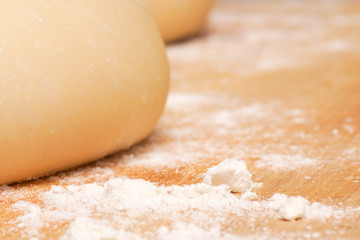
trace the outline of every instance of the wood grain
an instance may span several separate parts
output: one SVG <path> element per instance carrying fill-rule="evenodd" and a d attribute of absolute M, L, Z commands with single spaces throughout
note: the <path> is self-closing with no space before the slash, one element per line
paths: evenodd
<path fill-rule="evenodd" d="M 356 1 L 239 1 L 223 0 L 216 3 L 208 27 L 199 36 L 168 46 L 172 75 L 171 97 L 202 96 L 208 103 L 195 107 L 190 104 L 180 111 L 170 103 L 158 125 L 150 137 L 132 148 L 83 167 L 34 181 L 16 184 L 1 190 L 0 200 L 0 239 L 18 239 L 25 235 L 16 226 L 16 218 L 22 214 L 11 210 L 11 204 L 21 200 L 31 201 L 41 206 L 42 202 L 37 197 L 39 193 L 49 190 L 51 185 L 60 185 L 103 182 L 111 178 L 124 175 L 135 179 L 139 178 L 165 185 L 198 183 L 202 180 L 201 174 L 209 167 L 231 157 L 246 161 L 254 181 L 264 183 L 256 191 L 261 199 L 267 199 L 275 193 L 284 193 L 290 195 L 301 195 L 309 200 L 340 207 L 360 207 L 360 3 Z M 332 222 L 304 219 L 293 223 L 271 218 L 262 218 L 260 214 L 251 225 L 246 217 L 239 219 L 229 216 L 224 225 L 225 231 L 245 236 L 263 236 L 279 238 L 341 238 L 360 239 L 360 214 Z M 298 165 L 296 161 L 292 163 L 293 168 L 276 169 L 269 167 L 259 167 L 258 163 L 262 157 L 271 154 L 290 156 L 300 155 L 316 160 L 316 165 Z M 167 159 L 161 167 L 144 164 L 131 165 L 127 162 L 143 159 L 153 152 L 180 156 Z M 41 229 L 42 239 L 57 238 L 67 229 L 69 222 L 63 222 L 57 225 L 47 226 Z M 229 113 L 237 113 L 234 123 L 223 125 L 210 119 L 225 109 Z M 249 106 L 256 107 L 265 114 L 258 116 L 253 113 L 242 116 L 239 110 Z M 149 223 L 143 231 L 154 229 L 161 223 Z M 111 174 L 107 174 L 107 169 L 112 169 Z M 222 133 L 216 130 L 223 128 Z"/>

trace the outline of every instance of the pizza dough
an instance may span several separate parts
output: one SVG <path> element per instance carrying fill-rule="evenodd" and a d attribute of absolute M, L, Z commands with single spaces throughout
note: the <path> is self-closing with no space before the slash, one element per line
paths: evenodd
<path fill-rule="evenodd" d="M 52 1 L 26 0 L 0 0 L 0 179 L 0 183 L 8 183 L 36 177 L 80 165 L 126 148 L 143 139 L 150 133 L 162 113 L 169 87 L 169 69 L 163 42 L 151 18 L 137 2 L 132 0 L 96 0 L 78 1 L 72 0 Z"/>
<path fill-rule="evenodd" d="M 213 3 L 213 0 L 143 0 L 144 4 L 150 12 L 159 28 L 160 31 L 165 41 L 168 42 L 180 39 L 194 34 L 198 32 L 204 23 L 207 17 L 209 11 Z"/>

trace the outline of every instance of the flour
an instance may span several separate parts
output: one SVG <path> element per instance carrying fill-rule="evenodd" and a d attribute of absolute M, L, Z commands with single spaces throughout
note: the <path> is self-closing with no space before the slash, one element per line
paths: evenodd
<path fill-rule="evenodd" d="M 337 137 L 338 135 L 339 137 L 339 130 L 337 129 L 333 129 L 332 132 L 333 135 Z"/>
<path fill-rule="evenodd" d="M 267 154 L 269 155 L 264 155 L 260 157 L 260 159 L 256 161 L 255 165 L 259 168 L 269 168 L 275 170 L 283 169 L 284 170 L 291 170 L 303 167 L 315 166 L 319 162 L 315 159 L 314 159 L 300 155 L 295 155 L 275 154 Z"/>
<path fill-rule="evenodd" d="M 97 220 L 90 218 L 83 217 L 79 217 L 75 219 L 66 232 L 61 238 L 61 240 L 69 240 L 67 239 L 76 240 L 94 240 L 105 239 L 120 240 L 124 239 L 139 240 L 145 240 L 138 235 L 122 230 L 117 230 L 108 226 L 109 224 L 104 221 Z"/>
<path fill-rule="evenodd" d="M 20 209 L 24 210 L 25 214 L 22 215 L 17 218 L 18 223 L 19 221 L 18 227 L 20 228 L 24 228 L 28 229 L 28 234 L 31 236 L 37 236 L 39 233 L 39 231 L 44 224 L 41 218 L 42 214 L 41 208 L 35 204 L 29 202 L 23 201 L 19 201 L 11 205 L 16 209 Z"/>
<path fill-rule="evenodd" d="M 182 222 L 178 222 L 170 229 L 166 227 L 160 227 L 157 231 L 156 238 L 162 240 L 169 240 L 167 239 L 175 240 L 182 240 L 186 239 L 191 240 L 205 239 L 214 240 L 220 239 L 227 240 L 232 240 L 239 239 L 239 236 L 234 236 L 236 235 L 226 233 L 222 233 L 221 229 L 217 228 L 213 228 L 208 231 L 197 226 L 196 225 Z"/>
<path fill-rule="evenodd" d="M 294 220 L 299 219 L 304 217 L 305 212 L 308 201 L 305 199 L 301 197 L 289 197 L 286 201 L 284 206 L 281 208 L 279 214 L 280 212 L 281 217 L 286 220 Z"/>
<path fill-rule="evenodd" d="M 167 100 L 167 107 L 173 109 L 171 110 L 180 111 L 190 111 L 203 106 L 205 105 L 209 106 L 216 104 L 218 100 L 219 101 L 218 97 L 207 95 L 203 95 L 196 93 L 174 93 L 170 94 Z M 184 106 L 188 106 L 185 109 Z"/>
<path fill-rule="evenodd" d="M 213 167 L 208 170 L 206 174 L 204 179 L 204 183 L 215 186 L 221 185 L 223 184 L 229 186 L 230 190 L 233 192 L 243 193 L 247 191 L 252 187 L 251 174 L 247 169 L 246 165 L 243 161 L 239 161 L 234 159 L 226 159 L 218 165 Z"/>
<path fill-rule="evenodd" d="M 350 42 L 345 39 L 335 39 L 325 43 L 324 44 L 325 51 L 326 50 L 333 52 L 341 52 L 352 51 L 358 47 L 354 44 Z"/>
<path fill-rule="evenodd" d="M 279 213 L 278 218 L 286 220 L 291 221 L 304 218 L 313 219 L 317 219 L 323 221 L 329 218 L 341 219 L 347 214 L 340 209 L 329 206 L 324 205 L 318 202 L 311 203 L 306 199 L 300 196 L 295 197 L 277 193 L 270 198 L 268 202 L 268 208 L 274 211 Z M 360 212 L 360 208 L 348 208 L 348 214 L 352 212 Z"/>
<path fill-rule="evenodd" d="M 153 143 L 153 147 L 149 148 L 148 146 L 135 148 L 130 154 L 121 154 L 120 166 L 152 167 L 156 168 L 165 167 L 177 168 L 183 164 L 196 163 L 203 159 L 214 155 L 215 152 L 221 159 L 234 157 L 238 158 L 249 154 L 244 146 L 243 141 L 251 140 L 251 136 L 254 135 L 265 138 L 279 138 L 283 136 L 285 132 L 279 127 L 273 127 L 278 125 L 281 126 L 283 121 L 283 115 L 287 116 L 287 112 L 292 109 L 282 109 L 285 107 L 275 101 L 268 103 L 255 102 L 245 103 L 236 98 L 219 94 L 208 94 L 173 92 L 169 96 L 167 104 L 167 114 L 173 118 L 162 118 L 161 123 L 166 126 L 171 126 L 171 128 L 157 128 L 148 140 Z M 232 153 L 236 147 L 224 144 L 220 141 L 216 140 L 216 137 L 233 137 L 239 139 L 239 146 L 236 152 Z M 261 152 L 267 145 L 250 152 L 252 153 Z M 158 138 L 165 138 L 171 140 L 159 143 Z M 263 125 L 265 119 L 271 128 Z M 227 155 L 222 157 L 221 152 Z M 206 151 L 203 150 L 206 144 Z M 202 140 L 206 138 L 206 142 Z"/>
<path fill-rule="evenodd" d="M 84 240 L 82 239 L 91 240 L 105 239 L 120 240 L 126 239 L 129 240 L 143 240 L 147 239 L 135 234 L 131 233 L 121 230 L 116 230 L 113 228 L 107 226 L 109 225 L 101 221 L 96 220 L 88 218 L 79 217 L 73 222 L 67 231 L 62 237 L 61 240 Z M 190 240 L 204 239 L 215 240 L 220 239 L 227 240 L 231 240 L 240 239 L 236 236 L 231 234 L 223 234 L 221 229 L 215 228 L 210 229 L 210 231 L 207 231 L 193 224 L 182 222 L 178 222 L 170 228 L 163 226 L 158 229 L 154 234 L 154 238 L 161 240 L 171 239 L 174 240 L 181 240 L 185 239 Z"/>
<path fill-rule="evenodd" d="M 62 237 L 63 240 L 92 239 L 177 239 L 237 239 L 241 236 L 222 230 L 230 214 L 239 220 L 246 219 L 247 224 L 269 217 L 290 220 L 305 218 L 327 221 L 329 219 L 341 219 L 354 213 L 360 212 L 360 209 L 346 209 L 346 211 L 318 203 L 312 203 L 301 197 L 289 197 L 283 194 L 276 194 L 268 200 L 254 201 L 256 194 L 252 192 L 256 184 L 252 182 L 251 176 L 244 162 L 234 159 L 228 159 L 215 166 L 211 167 L 204 176 L 204 182 L 190 185 L 180 186 L 176 185 L 168 186 L 159 186 L 155 184 L 141 179 L 114 178 L 101 183 L 93 183 L 77 185 L 59 186 L 52 186 L 49 191 L 38 194 L 39 200 L 43 203 L 42 207 L 26 201 L 19 201 L 11 205 L 11 209 L 24 213 L 16 219 L 18 227 L 26 235 L 22 237 L 41 237 L 39 230 L 46 224 L 61 224 L 67 222 L 72 222 Z M 234 195 L 231 191 L 244 193 L 240 196 Z M 144 232 L 143 227 L 156 225 Z"/>
<path fill-rule="evenodd" d="M 305 217 L 306 209 L 306 207 L 310 204 L 307 200 L 302 197 L 298 196 L 299 197 L 289 197 L 284 194 L 275 194 L 270 198 L 269 203 L 269 208 L 275 211 L 279 212 L 281 218 L 289 221 L 299 219 Z"/>
<path fill-rule="evenodd" d="M 247 98 L 259 94 L 262 88 L 251 88 L 250 81 L 269 71 L 283 71 L 292 67 L 309 66 L 309 59 L 318 59 L 319 53 L 328 52 L 358 51 L 358 45 L 353 42 L 336 39 L 327 23 L 345 27 L 359 25 L 359 16 L 338 15 L 334 11 L 323 20 L 316 10 L 303 15 L 298 12 L 300 1 L 288 1 L 293 8 L 285 13 L 263 12 L 240 13 L 224 9 L 215 9 L 211 17 L 209 35 L 169 46 L 167 50 L 172 68 L 172 88 L 164 114 L 158 126 L 145 142 L 129 150 L 92 164 L 45 179 L 46 184 L 53 185 L 47 189 L 35 182 L 24 187 L 0 186 L 0 201 L 9 203 L 8 211 L 16 213 L 18 217 L 10 220 L 3 218 L 4 226 L 10 226 L 10 232 L 21 232 L 23 239 L 46 239 L 43 229 L 63 229 L 62 240 L 97 239 L 278 239 L 329 238 L 346 229 L 347 220 L 358 219 L 360 208 L 344 207 L 313 202 L 299 196 L 290 196 L 278 193 L 267 199 L 270 184 L 278 180 L 277 170 L 294 177 L 305 178 L 307 184 L 316 184 L 319 166 L 329 166 L 316 151 L 307 151 L 308 143 L 318 139 L 320 131 L 327 126 L 318 125 L 319 113 L 310 109 L 306 105 L 277 101 L 266 95 L 256 98 Z M 355 134 L 358 129 L 353 118 L 349 117 L 338 127 L 338 134 Z M 359 147 L 355 146 L 346 146 L 340 159 L 352 161 L 359 157 Z M 232 94 L 244 96 L 239 98 L 217 93 L 217 87 L 231 90 L 232 84 L 240 91 Z M 125 168 L 133 171 L 129 176 L 135 178 L 113 177 L 128 173 L 120 170 Z M 260 184 L 252 181 L 266 181 L 258 197 L 256 187 Z M 155 182 L 164 181 L 167 186 L 136 178 L 138 175 Z M 288 231 L 280 232 L 272 226 L 282 224 Z M 189 185 L 171 185 L 175 182 L 201 182 Z M 306 176 L 297 176 L 299 168 L 306 168 Z M 6 238 L 6 229 L 0 233 L 0 238 Z M 198 169 L 204 170 L 203 180 L 198 173 Z M 245 163 L 251 164 L 249 169 L 255 169 L 251 175 Z M 204 168 L 218 162 L 206 172 Z M 329 137 L 337 137 L 329 130 Z M 29 202 L 35 196 L 35 203 Z M 275 94 L 278 89 L 270 89 Z M 327 229 L 320 233 L 319 228 Z M 279 95 L 278 100 L 286 98 Z M 240 89 L 249 87 L 245 92 Z"/>
<path fill-rule="evenodd" d="M 350 134 L 354 133 L 355 129 L 356 128 L 352 125 L 348 124 L 343 124 L 342 126 L 344 130 L 345 128 L 345 132 L 346 131 Z"/>
<path fill-rule="evenodd" d="M 132 239 L 150 238 L 167 239 L 179 236 L 175 239 L 196 239 L 199 235 L 208 236 L 207 239 L 231 239 L 232 234 L 220 231 L 224 217 L 230 213 L 240 216 L 254 208 L 262 209 L 262 205 L 257 202 L 242 200 L 232 194 L 229 186 L 225 184 L 214 186 L 202 183 L 185 186 L 158 186 L 150 182 L 139 179 L 116 178 L 107 181 L 103 184 L 85 184 L 78 186 L 71 185 L 66 187 L 53 186 L 50 190 L 40 196 L 46 206 L 47 215 L 40 216 L 58 221 L 69 220 L 73 221 L 62 239 L 80 239 L 84 238 L 97 239 L 101 237 L 120 239 L 122 237 Z M 153 232 L 134 235 L 129 229 L 134 227 L 140 219 L 146 219 L 150 217 L 173 223 L 168 226 L 161 226 Z M 246 175 L 240 178 L 247 178 L 248 184 L 241 186 L 243 191 L 250 191 L 252 186 L 251 176 L 243 162 L 238 161 L 240 168 L 237 172 Z M 113 227 L 108 222 L 93 220 L 94 213 L 110 217 Z M 235 162 L 227 161 L 223 167 Z M 192 224 L 184 224 L 190 220 Z"/>

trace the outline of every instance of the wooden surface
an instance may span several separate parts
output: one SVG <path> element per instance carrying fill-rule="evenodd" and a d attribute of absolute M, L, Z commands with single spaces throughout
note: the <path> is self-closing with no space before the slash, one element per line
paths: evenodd
<path fill-rule="evenodd" d="M 149 138 L 129 150 L 77 169 L 34 181 L 12 185 L 10 189 L 3 187 L 0 197 L 0 239 L 20 238 L 21 234 L 13 221 L 20 214 L 10 210 L 11 203 L 24 199 L 42 205 L 37 198 L 38 192 L 47 191 L 51 185 L 81 184 L 87 182 L 102 182 L 113 177 L 126 175 L 132 178 L 140 178 L 164 185 L 197 183 L 202 180 L 201 174 L 209 167 L 227 158 L 236 158 L 246 161 L 254 181 L 264 184 L 255 190 L 261 199 L 267 199 L 275 193 L 284 193 L 290 195 L 300 195 L 311 201 L 317 201 L 328 205 L 346 207 L 360 207 L 360 1 L 228 1 L 224 0 L 217 2 L 206 30 L 199 36 L 168 46 L 168 50 L 172 73 L 172 85 L 168 106 L 157 127 Z M 248 225 L 246 219 L 235 219 L 224 228 L 243 236 L 266 233 L 264 229 L 271 229 L 272 236 L 286 236 L 291 233 L 308 231 L 318 232 L 320 238 L 339 238 L 360 239 L 360 214 L 331 223 L 314 220 L 287 222 L 272 218 L 264 219 L 260 217 L 255 219 L 256 224 Z M 67 228 L 69 223 L 64 222 L 56 227 L 46 226 L 41 230 L 42 238 L 59 237 Z M 289 159 L 283 168 L 261 160 L 277 156 Z M 313 160 L 312 164 L 302 164 L 301 157 Z M 163 158 L 160 165 L 155 165 L 154 158 Z M 296 238 L 306 237 L 300 234 Z M 113 170 L 109 175 L 107 169 Z"/>

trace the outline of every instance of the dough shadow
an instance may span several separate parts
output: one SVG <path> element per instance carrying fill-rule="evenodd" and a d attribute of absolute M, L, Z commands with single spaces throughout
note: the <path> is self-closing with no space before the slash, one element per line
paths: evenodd
<path fill-rule="evenodd" d="M 203 26 L 200 31 L 196 33 L 186 37 L 178 39 L 168 43 L 165 44 L 168 46 L 174 46 L 184 44 L 191 41 L 197 40 L 201 40 L 208 37 L 210 34 L 211 36 L 211 29 L 209 24 L 207 24 Z"/>

